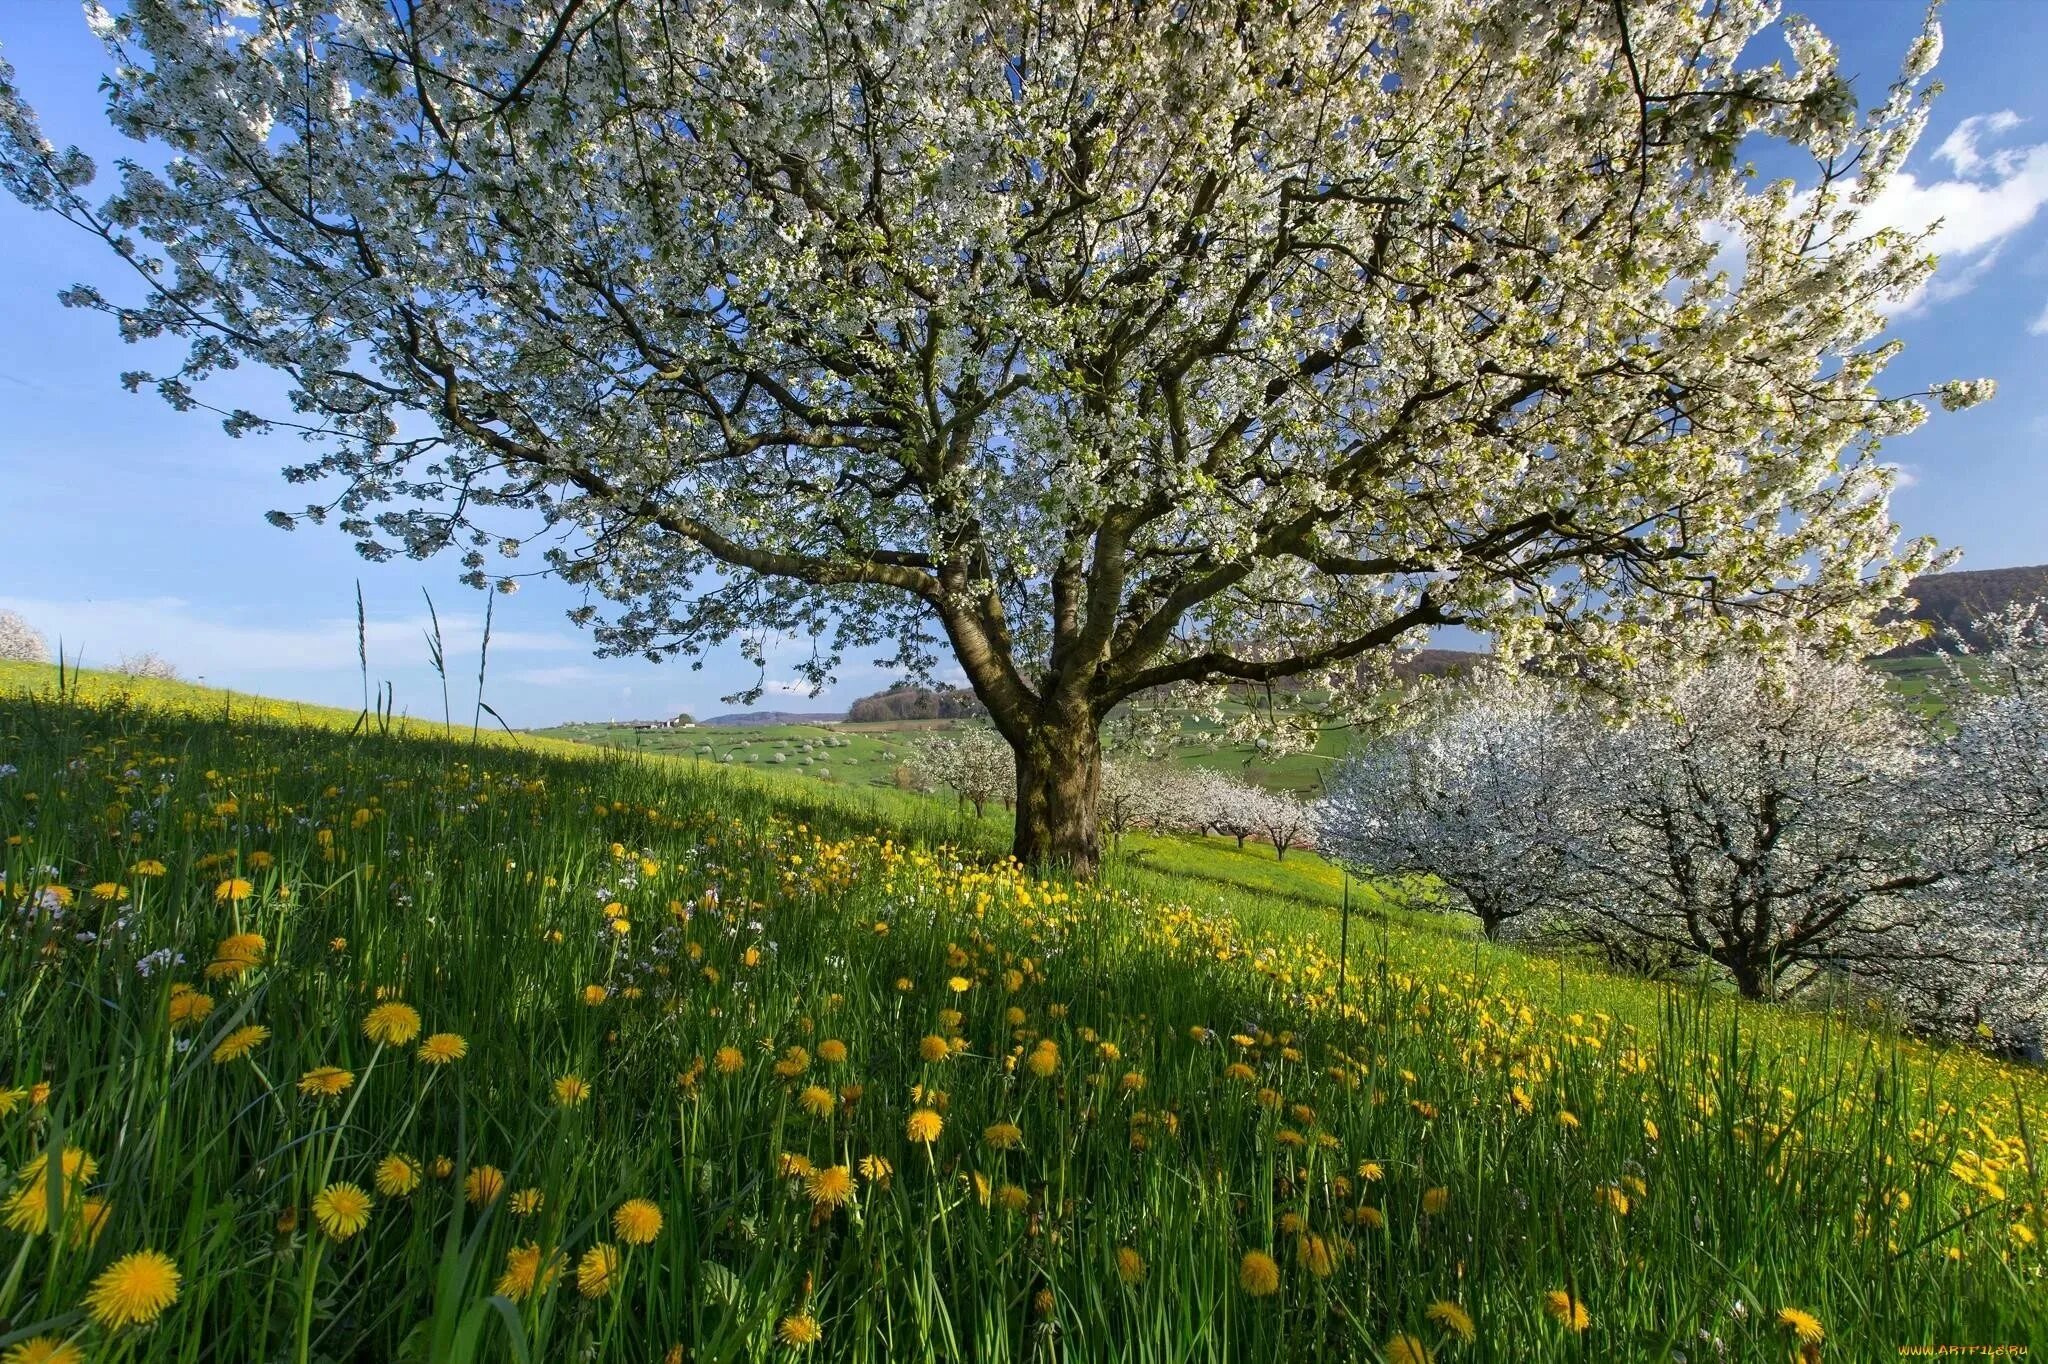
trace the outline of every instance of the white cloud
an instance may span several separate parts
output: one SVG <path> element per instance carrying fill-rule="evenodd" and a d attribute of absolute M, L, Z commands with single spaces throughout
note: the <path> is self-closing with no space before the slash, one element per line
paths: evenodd
<path fill-rule="evenodd" d="M 2028 330 L 2032 335 L 2048 335 L 2048 303 L 2044 303 L 2042 310 L 2030 324 Z"/>
<path fill-rule="evenodd" d="M 1965 119 L 1933 153 L 1956 173 L 1954 178 L 1927 180 L 1905 172 L 1896 176 L 1860 217 L 1867 229 L 1889 227 L 1915 233 L 1933 229 L 1927 246 L 1942 258 L 1942 269 L 1930 285 L 1895 303 L 1895 311 L 1906 312 L 1961 296 L 1983 280 L 2004 245 L 2032 222 L 2048 199 L 2048 142 L 1988 150 L 1980 144 L 1984 138 L 2009 132 L 2023 121 L 2009 110 Z"/>
<path fill-rule="evenodd" d="M 1895 462 L 1886 466 L 1891 470 L 1893 491 L 1901 491 L 1918 485 L 1920 481 L 1917 472 L 1917 466 Z"/>
<path fill-rule="evenodd" d="M 271 625 L 210 613 L 178 597 L 63 600 L 0 596 L 0 606 L 17 611 L 55 644 L 61 635 L 68 654 L 83 650 L 85 667 L 112 666 L 122 655 L 150 651 L 163 655 L 191 676 L 237 672 L 320 672 L 353 674 L 358 667 L 356 625 L 353 616 Z M 429 618 L 421 614 L 368 619 L 365 632 L 372 674 L 424 661 Z M 493 623 L 491 655 L 584 651 L 589 645 L 572 635 L 512 629 Z M 453 673 L 475 658 L 482 639 L 482 614 L 442 612 L 440 622 L 443 645 Z"/>
<path fill-rule="evenodd" d="M 1941 143 L 1934 153 L 1935 159 L 1947 161 L 1959 175 L 1970 176 L 1985 164 L 1985 158 L 1979 153 L 1978 140 L 1980 134 L 1988 133 L 1994 136 L 2009 131 L 2024 120 L 2009 109 L 1986 115 L 1978 115 L 1967 118 Z M 1994 162 L 2009 153 L 1993 153 Z"/>
<path fill-rule="evenodd" d="M 767 694 L 783 695 L 812 699 L 812 685 L 808 682 L 796 679 L 780 680 L 772 679 L 763 683 L 763 691 Z"/>

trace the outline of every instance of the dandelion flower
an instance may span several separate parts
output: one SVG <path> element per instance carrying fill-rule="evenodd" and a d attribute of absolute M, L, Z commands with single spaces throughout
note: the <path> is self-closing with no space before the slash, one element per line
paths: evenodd
<path fill-rule="evenodd" d="M 303 1075 L 298 1082 L 298 1088 L 302 1094 L 312 1097 L 329 1098 L 338 1096 L 352 1086 L 355 1080 L 353 1072 L 334 1066 L 329 1065 L 316 1067 Z"/>
<path fill-rule="evenodd" d="M 812 1085 L 804 1088 L 798 1096 L 798 1103 L 801 1108 L 815 1118 L 823 1119 L 831 1116 L 835 1110 L 837 1101 L 831 1090 L 819 1085 Z"/>
<path fill-rule="evenodd" d="M 971 986 L 971 982 L 966 977 L 956 975 L 948 979 L 948 988 L 952 993 L 959 994 L 967 992 Z"/>
<path fill-rule="evenodd" d="M 1026 1065 L 1033 1074 L 1040 1078 L 1049 1078 L 1058 1071 L 1060 1058 L 1057 1045 L 1048 1038 L 1039 1042 L 1027 1058 Z"/>
<path fill-rule="evenodd" d="M 1436 1186 L 1425 1191 L 1422 1198 L 1421 1206 L 1424 1213 L 1432 1216 L 1441 1214 L 1447 1207 L 1450 1193 L 1446 1187 Z"/>
<path fill-rule="evenodd" d="M 178 1030 L 199 1025 L 210 1015 L 215 1006 L 214 998 L 181 983 L 173 986 L 168 1003 L 168 1018 L 173 1029 Z"/>
<path fill-rule="evenodd" d="M 379 1045 L 400 1046 L 409 1042 L 420 1033 L 421 1019 L 418 1010 L 402 1002 L 392 1001 L 378 1005 L 370 1010 L 365 1019 L 363 1029 L 365 1036 Z"/>
<path fill-rule="evenodd" d="M 1472 1342 L 1476 1337 L 1476 1330 L 1472 1317 L 1460 1304 L 1448 1300 L 1441 1300 L 1431 1304 L 1424 1313 L 1428 1320 L 1467 1343 Z"/>
<path fill-rule="evenodd" d="M 1385 1352 L 1388 1364 L 1432 1364 L 1433 1355 L 1422 1341 L 1413 1334 L 1396 1334 L 1388 1341 Z"/>
<path fill-rule="evenodd" d="M 544 1206 L 544 1192 L 536 1187 L 528 1187 L 516 1191 L 512 1194 L 508 1205 L 514 1215 L 523 1217 L 535 1214 Z"/>
<path fill-rule="evenodd" d="M 1572 1331 L 1582 1332 L 1588 1329 L 1591 1321 L 1589 1312 L 1581 1302 L 1564 1290 L 1551 1290 L 1544 1295 L 1543 1308 L 1546 1313 Z"/>
<path fill-rule="evenodd" d="M 816 1319 L 809 1312 L 798 1312 L 782 1318 L 777 1327 L 777 1337 L 789 1348 L 801 1350 L 811 1348 L 821 1339 L 822 1331 Z"/>
<path fill-rule="evenodd" d="M 503 1193 L 505 1182 L 502 1170 L 486 1163 L 469 1170 L 464 1179 L 463 1185 L 465 1197 L 471 1205 L 482 1206 L 491 1202 Z"/>
<path fill-rule="evenodd" d="M 4 1364 L 85 1364 L 86 1357 L 79 1346 L 54 1336 L 41 1335 L 14 1345 L 4 1357 Z"/>
<path fill-rule="evenodd" d="M 353 1183 L 339 1182 L 324 1187 L 313 1199 L 312 1208 L 315 1220 L 325 1233 L 337 1241 L 346 1240 L 361 1231 L 368 1223 L 372 1205 L 371 1197 L 361 1188 Z"/>
<path fill-rule="evenodd" d="M 947 1060 L 951 1054 L 951 1050 L 946 1039 L 936 1034 L 929 1034 L 922 1038 L 919 1044 L 920 1059 L 927 1063 L 938 1063 Z"/>
<path fill-rule="evenodd" d="M 940 1114 L 930 1109 L 918 1109 L 911 1113 L 906 1122 L 906 1136 L 910 1141 L 928 1145 L 937 1140 L 943 1129 L 943 1121 Z"/>
<path fill-rule="evenodd" d="M 414 1191 L 421 1182 L 422 1172 L 418 1162 L 403 1154 L 393 1153 L 383 1158 L 375 1168 L 374 1181 L 379 1193 L 388 1198 L 404 1197 Z"/>
<path fill-rule="evenodd" d="M 215 888 L 214 897 L 217 902 L 237 902 L 249 898 L 253 893 L 254 887 L 250 881 L 240 878 L 222 880 Z"/>
<path fill-rule="evenodd" d="M 635 1198 L 624 1203 L 613 1213 L 612 1226 L 615 1234 L 628 1245 L 642 1246 L 653 1243 L 663 1228 L 663 1215 L 656 1204 L 644 1198 Z"/>
<path fill-rule="evenodd" d="M 230 935 L 218 945 L 204 973 L 208 979 L 233 979 L 262 964 L 267 951 L 267 942 L 262 935 L 251 932 Z"/>
<path fill-rule="evenodd" d="M 886 1186 L 893 1175 L 893 1166 L 887 1158 L 878 1154 L 870 1154 L 862 1157 L 858 1167 L 862 1177 L 871 1183 Z"/>
<path fill-rule="evenodd" d="M 993 1150 L 1005 1151 L 1014 1149 L 1020 1145 L 1022 1140 L 1021 1130 L 1016 1124 L 1006 1121 L 1000 1121 L 985 1128 L 983 1136 L 984 1145 Z"/>
<path fill-rule="evenodd" d="M 468 1044 L 465 1038 L 449 1031 L 430 1035 L 423 1040 L 416 1054 L 421 1062 L 434 1066 L 444 1066 L 464 1058 L 468 1050 Z"/>
<path fill-rule="evenodd" d="M 588 1083 L 579 1076 L 572 1073 L 557 1078 L 553 1083 L 552 1090 L 556 1105 L 566 1108 L 578 1107 L 588 1099 L 590 1091 Z"/>
<path fill-rule="evenodd" d="M 855 1182 L 850 1168 L 841 1164 L 812 1169 L 804 1178 L 805 1194 L 814 1206 L 821 1209 L 836 1209 L 851 1201 L 855 1191 Z"/>
<path fill-rule="evenodd" d="M 1143 1282 L 1147 1273 L 1147 1266 L 1142 1256 L 1134 1247 L 1123 1246 L 1118 1248 L 1115 1254 L 1116 1269 L 1120 1279 L 1124 1284 L 1134 1286 Z"/>
<path fill-rule="evenodd" d="M 240 1027 L 227 1034 L 214 1048 L 211 1058 L 215 1065 L 224 1065 L 245 1058 L 270 1038 L 270 1031 L 266 1026 L 253 1024 Z"/>
<path fill-rule="evenodd" d="M 1815 1315 L 1800 1309 L 1788 1307 L 1780 1310 L 1777 1315 L 1777 1321 L 1779 1326 L 1793 1333 L 1802 1344 L 1817 1345 L 1823 1341 L 1825 1336 L 1823 1325 Z"/>
<path fill-rule="evenodd" d="M 607 1295 L 617 1284 L 623 1265 L 622 1256 L 617 1248 L 607 1243 L 599 1243 L 588 1249 L 579 1262 L 576 1275 L 578 1292 L 585 1298 L 594 1299 Z"/>
<path fill-rule="evenodd" d="M 507 1249 L 505 1270 L 496 1283 L 494 1292 L 515 1302 L 522 1302 L 537 1291 L 546 1291 L 559 1276 L 564 1266 L 564 1258 L 559 1251 L 552 1251 L 544 1258 L 540 1247 L 533 1242 Z"/>
<path fill-rule="evenodd" d="M 1299 1265 L 1317 1278 L 1328 1278 L 1336 1270 L 1335 1255 L 1329 1242 L 1323 1236 L 1313 1233 L 1303 1233 L 1297 1241 L 1297 1258 Z"/>
<path fill-rule="evenodd" d="M 1270 1296 L 1278 1291 L 1280 1279 L 1278 1265 L 1272 1256 L 1261 1250 L 1251 1250 L 1244 1254 L 1240 1262 L 1239 1281 L 1244 1291 L 1252 1297 Z"/>
<path fill-rule="evenodd" d="M 179 1298 L 180 1275 L 172 1258 L 156 1250 L 141 1250 L 115 1260 L 96 1279 L 85 1301 L 90 1316 L 101 1325 L 113 1329 L 150 1323 Z"/>
<path fill-rule="evenodd" d="M 46 1153 L 37 1153 L 28 1159 L 17 1173 L 17 1187 L 7 1204 L 7 1227 L 31 1236 L 40 1235 L 48 1228 L 49 1202 L 48 1162 Z M 97 1161 L 80 1147 L 67 1147 L 62 1154 L 58 1210 L 61 1218 L 97 1172 Z"/>
<path fill-rule="evenodd" d="M 837 1039 L 828 1039 L 821 1042 L 818 1047 L 818 1057 L 823 1063 L 836 1065 L 845 1063 L 849 1055 L 846 1043 Z"/>
<path fill-rule="evenodd" d="M 715 1054 L 713 1064 L 719 1074 L 727 1076 L 734 1075 L 744 1068 L 745 1062 L 744 1054 L 736 1047 L 728 1045 L 719 1048 Z"/>

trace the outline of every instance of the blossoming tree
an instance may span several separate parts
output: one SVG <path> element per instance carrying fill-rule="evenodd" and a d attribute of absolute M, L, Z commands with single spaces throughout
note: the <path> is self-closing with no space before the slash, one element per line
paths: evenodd
<path fill-rule="evenodd" d="M 1823 36 L 1759 0 L 1529 4 L 1516 0 L 1098 6 L 1071 0 L 590 3 L 137 0 L 117 18 L 88 7 L 112 54 L 106 103 L 118 130 L 170 152 L 125 163 L 110 198 L 90 198 L 91 160 L 53 147 L 0 69 L 0 179 L 113 247 L 126 290 L 74 287 L 67 301 L 112 315 L 126 338 L 188 341 L 168 370 L 124 376 L 189 409 L 221 368 L 258 363 L 290 377 L 291 414 L 225 413 L 234 434 L 297 425 L 322 447 L 287 475 L 318 499 L 277 522 L 336 520 L 370 558 L 456 549 L 479 586 L 526 541 L 613 610 L 581 609 L 603 653 L 665 656 L 792 631 L 824 637 L 806 677 L 822 685 L 846 649 L 885 646 L 913 673 L 949 649 L 1016 756 L 1017 855 L 1090 869 L 1099 855 L 1100 722 L 1116 705 L 1164 689 L 1267 688 L 1299 704 L 1338 705 L 1394 651 L 1454 622 L 1495 632 L 1503 650 L 1611 663 L 1696 628 L 1773 635 L 1864 626 L 1932 550 L 1895 546 L 1876 443 L 1921 421 L 1925 394 L 1886 394 L 1882 304 L 1928 278 L 1924 239 L 1857 223 L 1919 136 L 1938 34 L 1929 26 L 1891 89 L 1861 113 Z M 1803 182 L 1758 183 L 1737 153 L 1769 141 L 1812 160 Z M 1794 60 L 1745 55 L 1775 25 Z M 1932 390 L 1953 406 L 1984 391 L 1963 382 Z"/>
<path fill-rule="evenodd" d="M 1584 756 L 1601 738 L 1598 722 L 1555 686 L 1491 671 L 1438 693 L 1404 713 L 1401 726 L 1377 735 L 1336 767 L 1318 811 L 1321 848 L 1368 873 L 1429 874 L 1477 917 L 1489 938 L 1498 938 L 1571 906 L 1573 830 L 1588 817 Z"/>

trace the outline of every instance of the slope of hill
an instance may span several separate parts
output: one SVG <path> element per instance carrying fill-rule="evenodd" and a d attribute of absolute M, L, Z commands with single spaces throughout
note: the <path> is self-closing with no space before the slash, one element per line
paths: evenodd
<path fill-rule="evenodd" d="M 411 732 L 353 735 L 192 693 L 150 707 L 0 692 L 0 864 L 9 912 L 0 939 L 0 1151 L 18 1254 L 4 1291 L 10 1347 L 38 1332 L 123 1361 L 301 1358 L 760 1359 L 1035 1359 L 1056 1338 L 1061 1359 L 1650 1359 L 1707 1330 L 1737 1358 L 1785 1358 L 1809 1319 L 1846 1358 L 1956 1340 L 2048 1345 L 2039 1305 L 2043 1192 L 2024 1133 L 2048 1129 L 2048 1088 L 2039 1074 L 1826 1021 L 1639 985 L 1412 925 L 1369 896 L 1348 935 L 1331 910 L 1345 884 L 1322 864 L 1237 856 L 1205 840 L 1133 840 L 1101 887 L 1039 882 L 989 856 L 1001 834 L 936 802 L 903 803 L 588 749 L 472 747 Z"/>
<path fill-rule="evenodd" d="M 1881 656 L 1885 658 L 1924 657 L 1939 653 L 1951 631 L 1971 639 L 1971 626 L 1980 618 L 2001 611 L 2011 604 L 2048 600 L 2048 565 L 1993 569 L 1952 571 L 1915 577 L 1909 585 L 1909 595 L 1917 604 L 1904 616 L 1927 624 L 1930 634 Z"/>

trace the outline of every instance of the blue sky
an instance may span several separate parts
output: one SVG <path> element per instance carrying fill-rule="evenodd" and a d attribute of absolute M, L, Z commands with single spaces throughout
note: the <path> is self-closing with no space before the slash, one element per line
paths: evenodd
<path fill-rule="evenodd" d="M 115 375 L 150 363 L 120 342 L 105 317 L 61 308 L 55 293 L 73 282 L 117 282 L 98 242 L 0 195 L 0 538 L 0 607 L 12 607 L 92 664 L 151 649 L 216 685 L 337 705 L 358 705 L 353 583 L 360 578 L 369 610 L 372 676 L 392 679 L 402 711 L 438 713 L 441 695 L 425 659 L 423 587 L 433 593 L 448 641 L 457 714 L 469 711 L 483 599 L 457 583 L 454 560 L 366 564 L 334 530 L 274 531 L 261 519 L 268 508 L 298 505 L 277 474 L 304 449 L 288 437 L 230 439 L 207 414 L 176 414 L 154 396 L 123 393 Z M 1907 473 L 1893 513 L 1904 529 L 1963 549 L 1967 568 L 2048 562 L 2048 121 L 2048 86 L 2038 72 L 2048 41 L 2048 0 L 1953 0 L 1944 13 L 1943 92 L 1928 134 L 1883 210 L 1901 224 L 1942 220 L 1943 269 L 1926 295 L 1894 319 L 1908 350 L 1886 378 L 1902 391 L 1942 378 L 1994 377 L 1998 400 L 1969 412 L 1937 417 L 1888 451 Z M 588 638 L 563 618 L 577 598 L 554 582 L 531 582 L 517 596 L 498 598 L 488 699 L 515 724 L 727 710 L 716 698 L 750 682 L 754 671 L 731 651 L 689 664 L 595 659 Z M 79 144 L 105 166 L 132 149 L 106 127 L 95 87 L 104 59 L 75 7 L 60 0 L 11 0 L 0 8 L 0 46 L 53 142 Z M 1837 42 L 1866 102 L 1877 99 L 1919 23 L 1918 0 L 1831 0 L 1802 7 Z M 837 684 L 816 700 L 793 691 L 776 665 L 809 654 L 809 642 L 793 640 L 771 656 L 764 707 L 831 709 L 886 682 L 865 659 L 848 659 Z M 244 373 L 217 400 L 262 409 L 279 386 Z"/>

